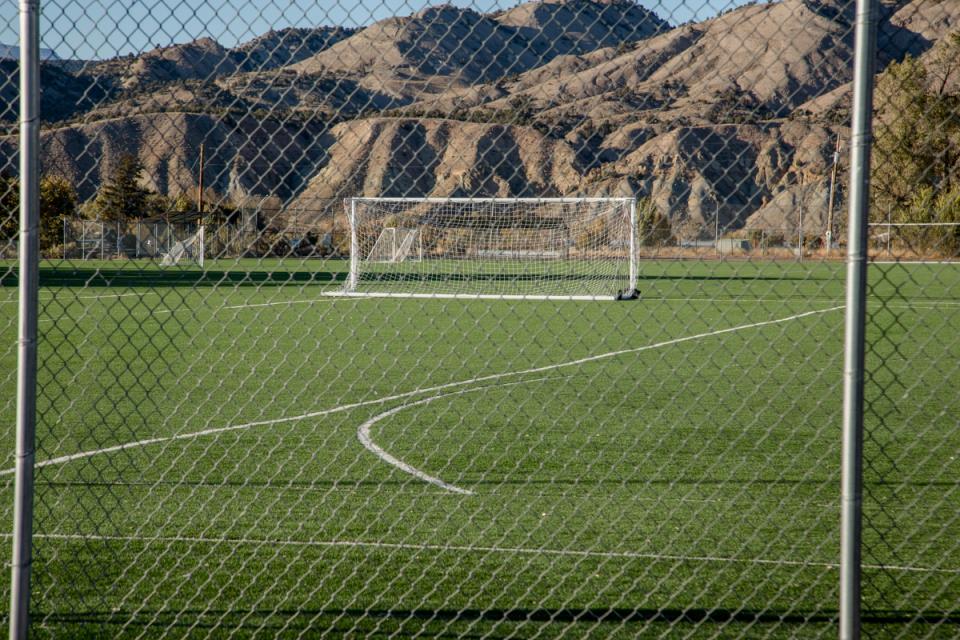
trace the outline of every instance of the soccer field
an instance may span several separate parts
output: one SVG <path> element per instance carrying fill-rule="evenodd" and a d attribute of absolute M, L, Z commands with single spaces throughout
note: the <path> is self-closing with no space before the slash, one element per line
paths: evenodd
<path fill-rule="evenodd" d="M 562 637 L 835 637 L 838 596 L 840 426 L 842 394 L 844 264 L 642 261 L 639 302 L 335 298 L 346 276 L 343 262 L 208 261 L 205 272 L 121 262 L 45 264 L 42 269 L 33 631 L 40 637 L 317 637 Z M 957 392 L 960 382 L 960 265 L 874 265 L 869 304 L 865 533 L 865 627 L 880 636 L 956 637 L 960 594 Z M 11 523 L 16 335 L 16 279 L 8 274 L 0 293 L 0 323 L 9 349 L 3 353 L 3 515 Z"/>

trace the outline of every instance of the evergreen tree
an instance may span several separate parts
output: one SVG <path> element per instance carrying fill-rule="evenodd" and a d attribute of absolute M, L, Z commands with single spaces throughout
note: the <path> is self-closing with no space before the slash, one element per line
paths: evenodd
<path fill-rule="evenodd" d="M 100 219 L 109 221 L 135 219 L 144 218 L 148 213 L 148 202 L 150 191 L 141 186 L 140 182 L 144 168 L 138 159 L 131 155 L 124 155 L 119 160 L 107 182 L 102 186 L 96 198 L 96 213 Z"/>
<path fill-rule="evenodd" d="M 11 242 L 17 237 L 19 226 L 19 184 L 17 179 L 5 173 L 0 173 L 0 243 L 6 244 Z"/>
<path fill-rule="evenodd" d="M 637 233 L 640 246 L 655 246 L 668 243 L 672 240 L 672 228 L 669 220 L 649 198 L 641 198 L 637 204 Z"/>
<path fill-rule="evenodd" d="M 912 205 L 925 186 L 938 194 L 951 192 L 960 187 L 960 95 L 951 90 L 960 80 L 960 34 L 954 34 L 932 54 L 925 63 L 908 55 L 901 63 L 892 63 L 880 77 L 877 86 L 878 123 L 873 156 L 874 221 L 915 222 L 934 221 L 936 214 L 932 210 L 923 216 L 925 220 L 915 220 L 910 213 L 918 210 Z"/>
<path fill-rule="evenodd" d="M 892 63 L 880 77 L 877 86 L 877 120 L 873 170 L 871 220 L 875 222 L 912 223 L 941 223 L 960 222 L 960 85 L 960 33 L 954 33 L 922 60 L 908 56 L 901 63 Z M 919 252 L 932 250 L 950 256 L 960 253 L 960 227 L 905 227 L 896 231 L 895 243 L 906 249 Z"/>
<path fill-rule="evenodd" d="M 40 249 L 47 249 L 63 243 L 63 225 L 65 219 L 76 217 L 78 204 L 76 193 L 71 183 L 61 176 L 45 176 L 41 178 L 39 188 L 40 210 L 39 233 Z"/>
<path fill-rule="evenodd" d="M 40 211 L 39 216 L 39 233 L 40 249 L 46 249 L 57 245 L 63 242 L 63 222 L 65 218 L 75 217 L 77 213 L 77 197 L 73 186 L 65 179 L 59 176 L 43 176 L 40 181 L 39 190 Z M 0 235 L 5 242 L 12 242 L 19 234 L 19 179 L 9 176 L 0 176 L 0 214 L 4 218 L 0 224 Z"/>

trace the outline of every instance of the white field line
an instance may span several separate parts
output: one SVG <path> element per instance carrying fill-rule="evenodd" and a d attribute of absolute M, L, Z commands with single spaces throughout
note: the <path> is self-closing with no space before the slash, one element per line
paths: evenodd
<path fill-rule="evenodd" d="M 104 299 L 108 298 L 139 297 L 150 295 L 160 295 L 159 292 L 153 290 L 144 292 L 134 292 L 118 294 L 88 295 L 90 296 L 74 296 L 70 299 Z M 16 299 L 0 300 L 0 304 L 11 304 L 19 302 L 17 297 Z M 42 296 L 41 294 L 40 299 L 45 300 L 53 300 L 58 298 L 52 295 Z M 69 299 L 64 299 L 63 302 L 69 302 Z"/>
<path fill-rule="evenodd" d="M 326 302 L 335 302 L 330 298 L 288 301 L 263 303 L 256 303 L 225 306 L 218 310 L 251 308 L 258 307 L 265 307 L 285 305 L 306 304 Z M 167 309 L 151 310 L 145 317 L 163 314 L 169 314 L 191 309 L 183 307 L 175 309 Z M 123 297 L 127 295 L 142 295 L 140 294 L 123 294 L 115 296 L 95 296 L 95 298 L 110 297 Z M 38 320 L 41 322 L 52 322 L 55 320 L 48 318 Z M 16 302 L 15 300 L 5 302 Z"/>
<path fill-rule="evenodd" d="M 868 301 L 871 304 L 885 308 L 912 309 L 918 308 L 931 309 L 935 309 L 943 307 L 960 307 L 960 301 L 932 300 L 920 300 L 915 302 L 901 301 L 890 302 L 878 300 Z"/>
<path fill-rule="evenodd" d="M 357 431 L 357 436 L 362 445 L 383 461 L 423 481 L 448 491 L 464 495 L 475 495 L 474 492 L 446 482 L 436 477 L 430 475 L 395 457 L 374 442 L 370 434 L 370 430 L 373 425 L 406 409 L 427 404 L 442 399 L 484 390 L 502 388 L 508 386 L 540 382 L 558 378 L 539 378 L 495 385 L 489 385 L 458 390 L 453 392 L 443 393 L 400 405 L 389 410 L 378 414 L 361 424 Z"/>
<path fill-rule="evenodd" d="M 871 260 L 868 264 L 889 265 L 949 265 L 960 264 L 960 261 L 956 260 L 933 260 L 919 261 L 905 260 L 901 261 L 895 260 Z"/>
<path fill-rule="evenodd" d="M 225 306 L 221 309 L 237 309 L 278 306 L 302 304 L 308 304 L 324 302 L 329 303 L 336 301 L 328 296 L 324 298 L 300 300 L 284 301 L 261 303 L 254 303 Z"/>
<path fill-rule="evenodd" d="M 382 397 L 296 415 L 212 428 L 169 436 L 161 436 L 57 457 L 34 463 L 36 468 L 62 464 L 103 454 L 155 444 L 201 437 L 264 426 L 268 426 L 325 416 L 358 408 L 375 405 L 419 395 L 471 384 L 492 381 L 514 376 L 550 371 L 598 361 L 628 354 L 632 354 L 744 330 L 780 324 L 803 318 L 840 310 L 845 307 L 842 305 L 810 311 L 781 318 L 746 324 L 669 340 L 634 348 L 613 351 L 569 361 L 514 371 L 486 375 Z M 15 468 L 0 470 L 0 476 L 14 474 Z"/>
<path fill-rule="evenodd" d="M 141 292 L 135 292 L 120 294 L 109 294 L 85 296 L 76 296 L 76 299 L 92 299 L 115 298 L 128 297 L 152 295 L 159 295 L 159 292 L 152 290 L 151 291 Z"/>
<path fill-rule="evenodd" d="M 377 415 L 365 422 L 358 428 L 357 436 L 363 446 L 383 461 L 396 468 L 423 481 L 453 493 L 465 495 L 474 495 L 474 492 L 446 482 L 434 476 L 429 475 L 393 456 L 373 441 L 370 435 L 370 428 L 377 422 L 387 418 L 405 409 L 424 404 L 445 397 L 452 396 L 456 394 L 440 394 L 420 401 L 404 404 Z M 465 393 L 470 390 L 462 390 L 457 393 Z"/>
<path fill-rule="evenodd" d="M 693 302 L 724 303 L 761 303 L 778 304 L 784 306 L 792 302 L 818 302 L 832 304 L 842 303 L 843 299 L 835 298 L 807 298 L 803 299 L 775 298 L 715 298 L 693 297 L 688 298 L 674 297 L 664 297 L 662 298 L 646 298 L 646 301 Z M 918 308 L 928 308 L 960 306 L 960 300 L 946 300 L 928 299 L 912 301 L 906 299 L 893 301 L 880 298 L 876 296 L 868 296 L 868 304 L 892 308 L 902 308 L 907 309 Z"/>
<path fill-rule="evenodd" d="M 35 539 L 71 541 L 132 542 L 148 544 L 155 543 L 173 544 L 177 543 L 243 545 L 265 546 L 272 549 L 277 546 L 341 548 L 360 548 L 467 553 L 492 553 L 618 559 L 642 559 L 658 561 L 729 563 L 818 568 L 834 570 L 839 569 L 839 563 L 796 560 L 689 555 L 626 551 L 597 551 L 589 550 L 465 545 L 398 543 L 352 540 L 305 540 L 238 538 L 218 538 L 183 536 L 140 536 L 60 534 L 34 534 Z M 864 569 L 925 573 L 960 574 L 960 568 L 944 568 L 898 565 L 862 564 Z M 9 538 L 13 534 L 0 532 L 0 537 Z"/>
<path fill-rule="evenodd" d="M 225 306 L 219 310 L 225 310 L 331 302 L 339 298 L 346 300 L 358 300 L 385 297 L 423 298 L 424 299 L 450 297 L 463 298 L 464 294 L 450 294 L 443 296 L 437 294 L 399 295 L 357 294 L 345 294 L 341 292 L 324 293 L 323 298 L 262 303 L 249 303 Z M 721 298 L 699 297 L 640 297 L 647 302 L 663 301 L 670 302 L 701 302 L 734 304 L 743 303 L 755 303 L 784 304 L 792 301 L 788 298 Z M 871 295 L 868 303 L 881 305 L 888 308 L 935 308 L 941 306 L 960 306 L 960 301 L 946 300 L 923 300 L 912 302 L 905 300 L 893 302 L 886 302 Z M 589 296 L 573 297 L 551 296 L 501 296 L 489 295 L 482 299 L 559 300 L 611 300 L 607 297 L 602 298 Z M 157 290 L 137 293 L 111 294 L 88 296 L 77 296 L 73 299 L 103 299 L 157 295 L 161 295 Z M 839 303 L 844 300 L 837 298 L 805 298 L 796 302 L 812 302 Z M 175 313 L 180 309 L 163 309 L 151 311 L 150 315 Z M 4 300 L 0 300 L 0 304 L 17 304 L 18 298 Z M 40 322 L 51 322 L 51 319 L 41 319 Z M 467 296 L 471 299 L 477 299 L 477 296 Z"/>

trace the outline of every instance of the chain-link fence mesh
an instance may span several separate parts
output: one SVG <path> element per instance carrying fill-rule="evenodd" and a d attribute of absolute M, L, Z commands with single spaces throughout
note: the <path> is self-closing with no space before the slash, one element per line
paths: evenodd
<path fill-rule="evenodd" d="M 876 260 L 870 271 L 866 365 L 864 561 L 883 568 L 864 573 L 864 607 L 881 621 L 889 617 L 905 626 L 882 635 L 944 637 L 958 634 L 956 615 L 960 577 L 956 563 L 960 526 L 958 514 L 960 407 L 958 357 L 960 287 L 957 276 L 960 243 L 960 33 L 956 18 L 958 6 L 928 3 L 904 14 L 922 45 L 912 55 L 891 61 L 877 76 L 870 218 L 871 250 Z M 931 572 L 904 571 L 909 566 L 930 566 Z M 940 24 L 951 27 L 941 33 Z"/>
<path fill-rule="evenodd" d="M 87 3 L 45 0 L 42 9 L 41 292 L 31 634 L 37 638 L 586 637 L 832 637 L 837 633 L 844 272 L 855 10 L 849 0 L 782 0 L 770 3 L 633 2 L 629 0 L 289 2 Z M 880 19 L 870 232 L 865 458 L 864 629 L 880 637 L 954 637 L 960 633 L 960 399 L 960 4 L 949 0 L 883 0 Z M 4 352 L 2 415 L 14 423 L 18 152 L 16 47 L 0 44 L 0 180 Z M 352 198 L 392 198 L 373 230 L 361 227 Z M 17 42 L 15 7 L 0 7 L 0 43 Z M 6 495 L 13 496 L 13 426 L 4 430 Z M 587 200 L 599 198 L 619 213 L 593 219 Z"/>

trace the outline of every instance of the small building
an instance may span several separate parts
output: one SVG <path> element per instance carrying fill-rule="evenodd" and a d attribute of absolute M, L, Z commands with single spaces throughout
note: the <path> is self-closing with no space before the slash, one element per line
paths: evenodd
<path fill-rule="evenodd" d="M 719 253 L 749 252 L 751 249 L 751 245 L 748 239 L 732 238 L 722 238 L 717 241 L 716 246 Z"/>

